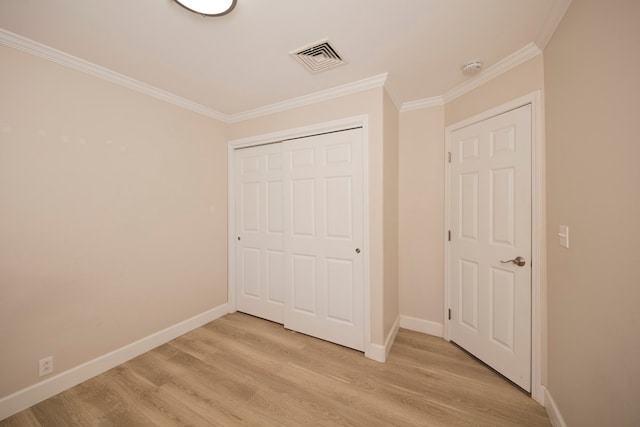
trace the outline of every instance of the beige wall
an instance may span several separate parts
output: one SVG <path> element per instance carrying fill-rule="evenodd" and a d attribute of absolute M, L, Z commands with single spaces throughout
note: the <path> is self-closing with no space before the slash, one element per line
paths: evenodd
<path fill-rule="evenodd" d="M 400 114 L 399 185 L 399 265 L 400 311 L 402 315 L 439 323 L 443 323 L 443 307 L 444 255 L 443 251 L 444 205 L 444 106 L 404 112 Z"/>
<path fill-rule="evenodd" d="M 370 207 L 369 211 L 370 229 L 370 284 L 371 294 L 370 303 L 371 341 L 376 344 L 383 344 L 385 339 L 384 317 L 385 313 L 384 252 L 384 220 L 383 113 L 384 88 L 378 88 L 306 106 L 232 124 L 228 127 L 229 140 L 239 139 L 268 134 L 366 114 L 369 122 L 369 197 Z"/>
<path fill-rule="evenodd" d="M 545 66 L 547 150 L 548 268 L 549 390 L 568 426 L 639 426 L 640 421 L 640 277 L 637 271 L 640 236 L 640 143 L 638 135 L 640 88 L 640 2 L 633 0 L 580 0 L 573 2 L 544 52 Z M 561 223 L 570 226 L 570 249 L 560 248 L 556 232 Z"/>
<path fill-rule="evenodd" d="M 384 115 L 384 156 L 383 160 L 384 192 L 384 297 L 384 333 L 387 337 L 399 317 L 399 255 L 398 251 L 399 239 L 398 235 L 399 195 L 399 113 L 390 97 L 385 92 L 383 101 Z"/>
<path fill-rule="evenodd" d="M 382 106 L 383 88 L 375 88 L 369 90 L 297 108 L 242 121 L 230 124 L 227 131 L 228 140 L 233 140 L 288 130 L 346 118 L 365 114 L 369 115 L 369 136 L 370 144 L 378 148 L 382 148 L 382 127 L 383 111 Z M 381 164 L 381 157 L 375 160 Z"/>
<path fill-rule="evenodd" d="M 226 151 L 225 126 L 213 120 L 30 55 L 0 45 L 0 269 L 0 398 L 39 381 L 37 374 L 38 359 L 54 354 L 55 373 L 62 372 L 226 302 Z"/>

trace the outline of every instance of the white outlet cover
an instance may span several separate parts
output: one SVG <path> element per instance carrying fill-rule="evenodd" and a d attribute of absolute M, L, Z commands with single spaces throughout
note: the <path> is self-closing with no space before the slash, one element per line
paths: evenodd
<path fill-rule="evenodd" d="M 39 376 L 44 376 L 49 374 L 53 372 L 53 356 L 49 356 L 39 361 Z"/>

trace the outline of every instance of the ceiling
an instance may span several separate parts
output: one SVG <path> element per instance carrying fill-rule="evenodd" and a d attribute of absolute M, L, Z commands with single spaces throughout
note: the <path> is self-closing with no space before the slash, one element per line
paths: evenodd
<path fill-rule="evenodd" d="M 0 5 L 0 28 L 39 43 L 162 90 L 226 117 L 233 117 L 251 111 L 386 74 L 385 85 L 398 106 L 409 102 L 441 96 L 478 76 L 463 73 L 461 65 L 480 58 L 486 71 L 525 48 L 542 49 L 566 9 L 569 0 L 240 0 L 231 14 L 220 17 L 205 17 L 189 12 L 171 0 L 1 0 Z M 328 38 L 347 64 L 312 75 L 289 56 L 289 52 Z"/>

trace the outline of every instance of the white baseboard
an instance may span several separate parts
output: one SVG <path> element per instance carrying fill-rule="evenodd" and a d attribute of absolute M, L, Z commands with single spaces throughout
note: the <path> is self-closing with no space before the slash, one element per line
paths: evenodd
<path fill-rule="evenodd" d="M 417 318 L 409 316 L 401 315 L 400 318 L 400 327 L 414 331 L 419 332 L 430 335 L 439 337 L 443 337 L 443 331 L 444 325 L 441 323 Z"/>
<path fill-rule="evenodd" d="M 123 347 L 61 373 L 51 378 L 33 385 L 0 399 L 0 420 L 4 419 L 102 373 L 174 339 L 188 332 L 214 320 L 228 313 L 228 303 L 219 306 L 155 333 Z"/>
<path fill-rule="evenodd" d="M 368 344 L 365 350 L 365 357 L 383 363 L 385 362 L 388 355 L 394 342 L 400 327 L 400 322 L 399 318 L 397 318 L 385 340 L 384 345 L 372 344 L 373 343 Z"/>
<path fill-rule="evenodd" d="M 568 427 L 564 420 L 556 403 L 550 393 L 548 389 L 545 388 L 545 408 L 550 420 L 553 427 Z"/>
<path fill-rule="evenodd" d="M 386 361 L 385 350 L 385 346 L 381 345 L 369 343 L 365 350 L 365 357 L 366 357 L 375 361 L 383 363 Z"/>

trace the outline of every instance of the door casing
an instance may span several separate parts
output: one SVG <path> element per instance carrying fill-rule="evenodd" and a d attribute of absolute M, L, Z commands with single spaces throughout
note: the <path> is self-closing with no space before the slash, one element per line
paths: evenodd
<path fill-rule="evenodd" d="M 532 312 L 531 349 L 531 394 L 532 398 L 544 405 L 545 395 L 545 389 L 542 384 L 543 356 L 543 341 L 545 337 L 543 332 L 545 305 L 542 297 L 546 288 L 544 259 L 546 254 L 546 240 L 544 231 L 546 227 L 545 215 L 544 168 L 544 139 L 542 115 L 541 92 L 537 91 L 471 117 L 462 121 L 446 127 L 445 132 L 445 156 L 443 160 L 445 164 L 445 216 L 443 235 L 445 259 L 444 274 L 444 338 L 450 341 L 450 325 L 448 317 L 448 310 L 450 306 L 450 246 L 448 240 L 448 232 L 451 226 L 449 218 L 450 214 L 450 168 L 447 154 L 450 150 L 452 135 L 456 130 L 501 114 L 531 103 L 532 119 L 532 259 L 532 284 L 531 307 Z"/>
<path fill-rule="evenodd" d="M 379 361 L 385 361 L 381 357 L 379 348 L 371 342 L 371 328 L 370 249 L 370 204 L 369 199 L 370 189 L 369 182 L 370 178 L 369 157 L 369 130 L 368 115 L 362 115 L 288 130 L 228 141 L 228 274 L 228 302 L 229 312 L 235 312 L 237 308 L 235 275 L 236 267 L 235 242 L 235 187 L 235 150 L 241 148 L 262 145 L 336 131 L 357 127 L 362 127 L 363 131 L 363 194 L 364 200 L 363 221 L 364 236 L 363 241 L 363 255 L 364 323 L 365 356 Z"/>

